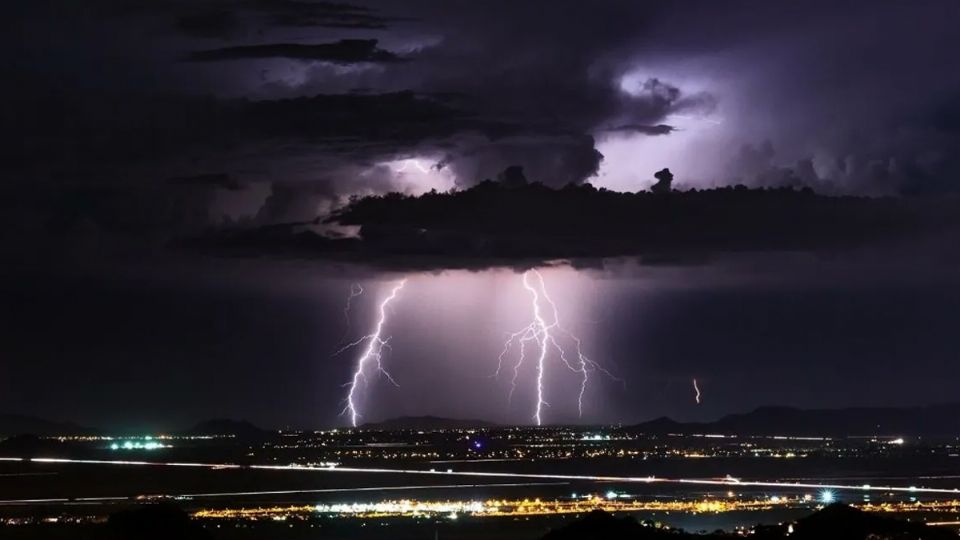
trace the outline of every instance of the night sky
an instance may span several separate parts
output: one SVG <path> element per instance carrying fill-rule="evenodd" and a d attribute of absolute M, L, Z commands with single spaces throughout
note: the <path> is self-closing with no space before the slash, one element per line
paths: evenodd
<path fill-rule="evenodd" d="M 211 0 L 110 1 L 16 0 L 4 6 L 0 47 L 5 83 L 0 86 L 0 310 L 0 410 L 107 427 L 172 429 L 212 417 L 244 418 L 266 426 L 344 426 L 343 399 L 360 350 L 332 353 L 372 329 L 380 299 L 406 277 L 385 326 L 391 349 L 383 361 L 398 386 L 373 374 L 359 394 L 365 422 L 403 415 L 433 415 L 527 424 L 531 421 L 533 365 L 523 366 L 511 401 L 509 376 L 492 377 L 508 334 L 531 322 L 531 301 L 520 276 L 538 266 L 567 329 L 582 339 L 582 350 L 611 373 L 591 372 L 582 417 L 577 414 L 578 376 L 554 361 L 546 378 L 545 422 L 635 422 L 660 416 L 704 420 L 769 404 L 808 407 L 931 404 L 957 400 L 960 289 L 957 216 L 960 173 L 960 5 L 956 2 L 595 2 Z M 375 229 L 326 218 L 363 196 L 469 190 L 489 178 L 507 185 L 518 171 L 524 179 L 554 188 L 587 184 L 619 193 L 649 190 L 659 170 L 669 166 L 676 191 L 723 187 L 808 188 L 829 197 L 855 196 L 918 210 L 923 228 L 891 224 L 857 246 L 824 237 L 818 213 L 794 221 L 793 231 L 815 230 L 804 244 L 743 246 L 730 237 L 679 247 L 660 259 L 628 252 L 548 262 L 536 244 L 563 245 L 544 231 L 516 230 L 525 247 L 507 256 L 467 260 L 443 248 L 415 260 L 392 256 L 405 247 L 392 236 L 348 259 L 309 249 L 287 250 L 291 230 L 330 239 L 374 238 Z M 610 235 L 595 225 L 605 217 L 602 200 L 588 213 L 571 212 L 562 223 L 601 245 Z M 257 233 L 255 247 L 225 252 L 223 239 Z M 365 289 L 345 318 L 344 307 L 354 283 Z M 754 237 L 776 225 L 761 217 L 749 225 Z M 847 228 L 888 210 L 851 214 Z M 694 403 L 693 378 L 702 390 L 702 404 Z"/>

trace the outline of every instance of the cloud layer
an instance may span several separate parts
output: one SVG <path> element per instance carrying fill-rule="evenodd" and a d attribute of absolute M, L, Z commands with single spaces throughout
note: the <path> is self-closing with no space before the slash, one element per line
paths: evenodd
<path fill-rule="evenodd" d="M 543 5 L 507 2 L 312 2 L 297 0 L 219 0 L 134 3 L 113 0 L 22 2 L 11 7 L 17 30 L 4 33 L 2 53 L 11 82 L 2 89 L 0 171 L 10 198 L 25 201 L 15 209 L 6 204 L 4 222 L 35 222 L 31 230 L 73 230 L 81 223 L 109 235 L 125 206 L 83 205 L 66 213 L 56 202 L 80 192 L 122 193 L 121 199 L 158 203 L 154 212 L 131 203 L 129 221 L 163 214 L 170 202 L 192 197 L 190 227 L 206 228 L 245 222 L 255 225 L 313 219 L 345 203 L 352 196 L 471 187 L 512 166 L 522 166 L 528 179 L 554 187 L 587 182 L 633 192 L 654 185 L 653 172 L 670 166 L 681 188 L 729 185 L 811 187 L 830 194 L 953 194 L 960 173 L 959 74 L 955 53 L 957 4 L 930 0 L 906 4 L 808 2 L 788 9 L 749 2 L 676 4 L 665 2 L 559 2 Z M 177 237 L 184 228 L 165 218 L 149 227 Z"/>
<path fill-rule="evenodd" d="M 232 255 L 333 259 L 395 269 L 418 268 L 437 270 L 449 268 L 527 267 L 564 259 L 577 264 L 592 264 L 605 258 L 638 256 L 649 262 L 701 263 L 731 252 L 797 252 L 842 253 L 870 247 L 901 253 L 906 245 L 916 246 L 944 237 L 955 238 L 960 227 L 956 202 L 915 199 L 817 196 L 812 190 L 725 188 L 704 191 L 623 193 L 595 189 L 592 185 L 570 186 L 558 190 L 526 182 L 519 168 L 506 171 L 497 182 L 490 181 L 453 193 L 431 193 L 420 196 L 389 195 L 363 198 L 334 213 L 327 221 L 360 228 L 358 238 L 339 238 L 315 234 L 304 222 L 232 232 L 189 241 L 186 246 Z"/>

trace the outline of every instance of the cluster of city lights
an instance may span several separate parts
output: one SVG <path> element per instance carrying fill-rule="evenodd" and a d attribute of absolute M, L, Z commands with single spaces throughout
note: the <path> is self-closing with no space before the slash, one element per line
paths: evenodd
<path fill-rule="evenodd" d="M 403 518 L 448 519 L 498 517 L 527 517 L 585 513 L 595 510 L 611 512 L 653 512 L 699 514 L 713 514 L 735 511 L 762 511 L 787 508 L 818 508 L 833 501 L 835 496 L 831 490 L 824 490 L 815 495 L 810 493 L 795 497 L 773 496 L 763 498 L 741 499 L 731 491 L 724 497 L 713 497 L 697 500 L 639 500 L 628 494 L 611 491 L 602 496 L 594 494 L 580 495 L 574 493 L 568 499 L 550 500 L 533 499 L 454 500 L 437 501 L 404 499 L 375 502 L 359 502 L 238 508 L 202 509 L 191 514 L 197 519 L 245 521 L 278 521 L 297 520 L 304 521 L 319 517 L 350 519 Z M 960 500 L 948 500 L 868 502 L 849 504 L 855 508 L 868 512 L 920 514 L 957 514 L 960 510 Z M 0 519 L 0 525 L 28 525 L 40 523 L 76 523 L 99 522 L 104 518 L 93 515 L 65 515 L 59 516 L 16 516 Z M 958 521 L 943 521 L 923 518 L 928 525 L 960 525 Z"/>
<path fill-rule="evenodd" d="M 109 450 L 153 450 L 171 448 L 172 445 L 162 443 L 150 436 L 146 436 L 141 440 L 127 440 L 120 442 L 112 442 L 109 446 Z"/>
<path fill-rule="evenodd" d="M 214 509 L 203 509 L 192 514 L 197 518 L 247 520 L 272 520 L 294 518 L 304 519 L 318 515 L 343 518 L 432 517 L 447 517 L 455 520 L 458 516 L 481 517 L 514 517 L 588 513 L 596 509 L 611 512 L 674 512 L 696 514 L 738 511 L 763 511 L 778 508 L 817 507 L 835 502 L 836 498 L 832 490 L 825 490 L 816 494 L 806 494 L 802 496 L 775 496 L 747 499 L 738 498 L 732 491 L 725 497 L 714 497 L 697 500 L 640 500 L 626 494 L 610 491 L 602 496 L 594 494 L 580 495 L 573 493 L 570 498 L 550 500 L 532 499 L 449 500 L 437 501 L 404 499 L 373 502 L 357 502 L 292 506 Z M 941 500 L 937 501 L 894 501 L 879 503 L 851 503 L 852 506 L 868 512 L 903 513 L 927 512 L 932 513 L 960 513 L 960 500 Z"/>
<path fill-rule="evenodd" d="M 531 516 L 586 513 L 596 510 L 611 512 L 631 512 L 642 511 L 663 512 L 718 513 L 731 511 L 762 510 L 812 503 L 814 497 L 773 497 L 757 499 L 713 498 L 698 500 L 641 500 L 611 491 L 602 496 L 593 494 L 574 496 L 568 499 L 547 500 L 535 499 L 510 500 L 504 499 L 451 501 L 393 500 L 374 502 L 357 502 L 295 506 L 213 509 L 206 509 L 195 512 L 193 517 L 216 519 L 240 519 L 255 520 L 300 517 L 319 514 L 333 517 L 356 518 L 408 517 L 445 516 L 452 517 L 463 515 L 474 517 Z"/>

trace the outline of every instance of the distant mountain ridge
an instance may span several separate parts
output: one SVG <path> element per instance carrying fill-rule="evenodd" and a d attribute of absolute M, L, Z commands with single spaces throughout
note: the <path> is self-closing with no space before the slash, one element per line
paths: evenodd
<path fill-rule="evenodd" d="M 664 417 L 622 428 L 626 431 L 656 434 L 675 433 L 689 434 L 696 433 L 755 435 L 818 436 L 869 436 L 873 435 L 896 436 L 960 436 L 960 403 L 914 407 L 863 407 L 832 409 L 805 409 L 772 406 L 759 408 L 747 413 L 727 415 L 713 422 L 680 422 Z"/>
<path fill-rule="evenodd" d="M 29 434 L 41 436 L 62 435 L 92 435 L 97 434 L 99 430 L 70 422 L 49 420 L 26 415 L 12 414 L 0 414 L 0 436 L 11 436 Z"/>
<path fill-rule="evenodd" d="M 456 419 L 432 416 L 405 416 L 385 420 L 381 422 L 363 424 L 359 427 L 366 430 L 394 431 L 399 430 L 427 430 L 450 429 L 464 429 L 484 427 L 494 427 L 498 424 L 490 422 L 472 419 Z"/>

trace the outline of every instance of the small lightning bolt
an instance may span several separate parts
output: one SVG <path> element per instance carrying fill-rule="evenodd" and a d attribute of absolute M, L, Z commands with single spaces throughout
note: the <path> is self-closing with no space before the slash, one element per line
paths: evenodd
<path fill-rule="evenodd" d="M 429 169 L 421 164 L 420 160 L 416 159 L 408 159 L 403 161 L 401 166 L 396 169 L 397 172 L 405 172 L 411 165 L 423 173 L 430 173 Z"/>
<path fill-rule="evenodd" d="M 701 393 L 696 379 L 695 377 L 692 381 L 693 383 L 693 387 L 695 391 L 695 400 L 697 404 L 701 404 Z"/>
<path fill-rule="evenodd" d="M 397 385 L 396 381 L 383 367 L 382 360 L 384 349 L 389 349 L 389 337 L 383 338 L 383 330 L 388 318 L 387 307 L 397 297 L 400 290 L 405 286 L 405 279 L 396 283 L 392 288 L 390 293 L 379 305 L 379 317 L 373 332 L 362 337 L 337 351 L 335 355 L 366 342 L 366 346 L 358 360 L 351 381 L 344 385 L 348 390 L 345 406 L 340 415 L 349 414 L 352 426 L 356 427 L 360 416 L 357 405 L 357 391 L 360 383 L 366 383 L 367 379 L 366 371 L 368 365 L 373 364 L 377 373 L 384 375 L 392 384 Z"/>
<path fill-rule="evenodd" d="M 581 340 L 561 326 L 558 308 L 550 297 L 541 273 L 536 270 L 529 270 L 523 274 L 522 280 L 524 288 L 530 293 L 533 316 L 533 320 L 530 324 L 518 331 L 510 334 L 498 359 L 497 376 L 502 369 L 505 357 L 513 346 L 519 346 L 519 357 L 513 367 L 513 375 L 507 401 L 511 400 L 516 387 L 520 369 L 526 359 L 526 346 L 531 343 L 535 343 L 538 350 L 537 356 L 536 389 L 537 399 L 533 419 L 538 426 L 542 424 L 542 408 L 549 405 L 544 396 L 544 378 L 548 356 L 551 349 L 555 349 L 560 359 L 567 368 L 581 375 L 580 389 L 578 396 L 578 413 L 582 417 L 583 409 L 583 399 L 589 379 L 589 372 L 600 371 L 614 379 L 619 380 L 583 353 Z M 573 343 L 576 353 L 576 360 L 572 362 L 558 340 L 558 336 L 565 337 Z M 543 315 L 541 303 L 547 304 L 549 310 L 548 316 Z"/>
<path fill-rule="evenodd" d="M 363 294 L 364 290 L 358 282 L 351 285 L 349 297 L 347 297 L 343 311 L 345 325 L 343 334 L 337 344 L 343 343 L 349 336 L 351 329 L 351 323 L 350 312 L 353 299 Z"/>

